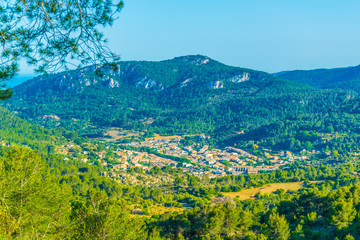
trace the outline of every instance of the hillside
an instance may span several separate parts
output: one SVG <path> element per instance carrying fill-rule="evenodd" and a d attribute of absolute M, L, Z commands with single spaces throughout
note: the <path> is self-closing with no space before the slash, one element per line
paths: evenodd
<path fill-rule="evenodd" d="M 287 71 L 273 74 L 276 76 L 281 78 L 290 80 L 310 85 L 317 88 L 321 88 L 325 89 L 328 88 L 332 89 L 336 88 L 355 91 L 360 94 L 360 64 L 359 66 L 342 68 L 328 69 L 303 70 Z"/>
<path fill-rule="evenodd" d="M 55 145 L 58 145 L 65 142 L 65 140 L 62 134 L 65 133 L 64 129 L 55 129 L 49 130 L 36 125 L 33 125 L 18 117 L 13 114 L 4 108 L 0 107 L 0 141 L 1 145 L 10 145 L 15 144 L 20 145 L 27 146 L 35 150 L 40 150 L 44 152 L 48 152 L 53 150 Z"/>
<path fill-rule="evenodd" d="M 203 133 L 210 134 L 215 144 L 230 138 L 229 145 L 236 141 L 243 145 L 252 140 L 258 141 L 264 138 L 268 138 L 267 144 L 275 145 L 281 148 L 290 148 L 288 143 L 295 135 L 291 135 L 294 131 L 307 130 L 325 131 L 325 128 L 331 125 L 337 127 L 336 131 L 343 131 L 339 116 L 334 114 L 341 114 L 341 121 L 349 117 L 339 111 L 339 106 L 353 99 L 354 95 L 348 91 L 316 89 L 297 82 L 277 78 L 267 73 L 254 70 L 228 66 L 204 56 L 196 55 L 180 57 L 160 62 L 119 62 L 117 68 L 90 66 L 82 69 L 34 78 L 14 88 L 15 95 L 3 104 L 7 108 L 26 120 L 51 128 L 57 126 L 85 134 L 97 134 L 100 128 L 114 127 L 138 130 L 150 136 L 153 132 L 166 135 Z M 356 120 L 351 114 L 346 130 L 357 128 Z M 297 148 L 302 148 L 305 141 L 299 140 L 301 144 L 296 144 Z M 237 136 L 242 131 L 246 131 L 244 136 Z M 284 124 L 277 124 L 280 120 Z"/>

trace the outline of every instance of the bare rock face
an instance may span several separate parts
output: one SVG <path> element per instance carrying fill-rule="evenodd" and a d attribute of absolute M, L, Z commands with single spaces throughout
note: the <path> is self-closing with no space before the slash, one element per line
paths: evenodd
<path fill-rule="evenodd" d="M 103 70 L 101 74 L 97 75 L 96 70 L 100 67 L 96 66 L 91 66 L 79 70 L 75 70 L 56 74 L 48 76 L 39 76 L 38 79 L 43 82 L 43 87 L 48 88 L 48 90 L 59 90 L 69 92 L 74 92 L 79 93 L 84 91 L 86 87 L 93 86 L 97 84 L 100 84 L 109 88 L 116 88 L 121 87 L 119 83 L 116 79 L 116 75 L 118 75 L 120 70 L 115 71 L 109 68 L 100 69 Z"/>
<path fill-rule="evenodd" d="M 119 83 L 112 78 L 108 78 L 110 79 L 108 80 L 106 85 L 110 88 L 113 88 L 118 87 L 121 85 Z"/>
<path fill-rule="evenodd" d="M 250 80 L 250 74 L 246 72 L 243 73 L 239 75 L 237 75 L 229 79 L 229 81 L 233 82 L 238 83 Z"/>
<path fill-rule="evenodd" d="M 205 84 L 208 88 L 215 89 L 220 89 L 224 87 L 223 84 L 223 82 L 221 81 L 213 81 Z"/>
<path fill-rule="evenodd" d="M 181 88 L 185 87 L 189 85 L 193 79 L 192 78 L 188 78 L 186 79 L 180 84 L 180 88 Z"/>
<path fill-rule="evenodd" d="M 162 85 L 157 83 L 157 82 L 150 78 L 146 76 L 145 77 L 139 78 L 134 81 L 135 86 L 139 88 L 143 88 L 158 91 L 160 91 L 164 89 Z"/>
<path fill-rule="evenodd" d="M 157 85 L 155 81 L 145 76 L 145 77 L 137 79 L 136 84 L 135 82 L 136 87 L 141 87 L 146 89 L 150 89 L 156 87 L 156 85 Z"/>

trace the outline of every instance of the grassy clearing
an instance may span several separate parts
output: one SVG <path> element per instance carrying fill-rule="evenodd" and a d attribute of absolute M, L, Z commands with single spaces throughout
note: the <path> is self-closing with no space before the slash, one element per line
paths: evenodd
<path fill-rule="evenodd" d="M 184 208 L 172 207 L 157 206 L 153 205 L 154 206 L 149 207 L 148 212 L 150 214 L 144 215 L 131 214 L 131 217 L 136 218 L 149 218 L 153 216 L 154 215 L 162 215 L 167 212 L 171 212 L 171 213 L 175 212 L 182 213 L 184 210 Z M 140 209 L 139 209 L 140 211 L 142 210 Z"/>
<path fill-rule="evenodd" d="M 225 196 L 228 196 L 232 198 L 239 197 L 240 200 L 253 199 L 254 199 L 256 194 L 261 193 L 261 194 L 268 193 L 272 193 L 279 189 L 282 189 L 286 191 L 291 190 L 297 190 L 301 188 L 303 183 L 304 182 L 291 182 L 289 183 L 274 183 L 266 185 L 262 187 L 256 188 L 245 189 L 239 192 L 227 192 L 221 193 Z"/>
<path fill-rule="evenodd" d="M 173 207 L 156 206 L 152 206 L 150 207 L 149 208 L 149 214 L 152 215 L 161 215 L 167 212 L 178 212 L 180 213 L 184 211 L 184 209 L 183 208 Z"/>
<path fill-rule="evenodd" d="M 112 139 L 116 140 L 120 139 L 124 137 L 122 134 L 122 132 L 115 130 L 111 130 L 109 131 L 104 135 L 108 135 L 112 137 Z"/>
<path fill-rule="evenodd" d="M 104 140 L 111 141 L 117 140 L 128 137 L 133 137 L 133 136 L 137 137 L 141 135 L 139 134 L 141 133 L 129 130 L 125 130 L 118 128 L 111 128 L 104 134 L 111 137 L 111 139 L 107 139 L 107 138 Z"/>

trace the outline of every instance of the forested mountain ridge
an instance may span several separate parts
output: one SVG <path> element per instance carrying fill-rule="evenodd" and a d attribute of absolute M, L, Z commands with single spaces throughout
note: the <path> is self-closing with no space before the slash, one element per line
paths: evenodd
<path fill-rule="evenodd" d="M 137 130 L 150 133 L 154 132 L 162 134 L 186 134 L 203 133 L 210 134 L 217 143 L 232 137 L 234 133 L 243 131 L 248 132 L 259 128 L 262 136 L 262 126 L 271 126 L 270 133 L 263 136 L 271 138 L 266 142 L 283 148 L 291 145 L 278 142 L 281 136 L 282 141 L 288 142 L 295 136 L 294 131 L 307 130 L 323 131 L 330 125 L 339 126 L 335 131 L 343 130 L 338 114 L 345 115 L 338 109 L 356 96 L 353 92 L 346 90 L 318 89 L 293 81 L 280 79 L 270 74 L 249 69 L 228 66 L 204 56 L 196 55 L 175 58 L 171 60 L 156 62 L 139 61 L 119 62 L 117 68 L 89 66 L 82 69 L 34 78 L 14 88 L 14 97 L 4 102 L 4 106 L 26 120 L 51 128 L 59 125 L 70 130 L 83 132 L 100 127 L 117 127 Z M 357 129 L 356 116 L 347 115 L 347 129 Z M 258 141 L 259 135 L 245 135 L 240 141 L 247 142 L 253 140 Z M 297 145 L 297 149 L 303 148 L 304 142 Z M 238 141 L 237 135 L 230 141 Z M 278 120 L 286 123 L 278 125 Z M 272 130 L 273 123 L 278 127 Z M 289 120 L 293 124 L 286 124 Z"/>
<path fill-rule="evenodd" d="M 286 71 L 273 74 L 278 77 L 310 85 L 317 88 L 321 88 L 325 89 L 329 88 L 331 89 L 335 88 L 355 91 L 360 94 L 360 65 L 356 66 L 343 68 L 325 69 L 304 70 Z"/>
<path fill-rule="evenodd" d="M 243 68 L 227 66 L 221 63 L 204 56 L 198 55 L 191 55 L 158 62 L 144 61 L 120 61 L 115 68 L 94 65 L 77 70 L 70 71 L 44 76 L 40 76 L 24 83 L 15 90 L 21 94 L 23 89 L 30 90 L 33 86 L 44 91 L 48 91 L 83 92 L 86 87 L 102 85 L 111 88 L 122 88 L 125 83 L 139 88 L 161 91 L 171 87 L 184 88 L 184 87 L 201 85 L 206 87 L 215 89 L 224 87 L 224 81 L 238 83 L 253 80 L 259 80 L 274 79 L 273 76 L 267 73 Z"/>

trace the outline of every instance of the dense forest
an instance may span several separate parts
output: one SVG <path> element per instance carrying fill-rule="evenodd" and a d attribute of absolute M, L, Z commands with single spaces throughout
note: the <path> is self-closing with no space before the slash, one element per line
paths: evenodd
<path fill-rule="evenodd" d="M 354 67 L 327 69 L 303 70 L 287 71 L 274 74 L 276 76 L 298 82 L 310 85 L 317 88 L 347 89 L 348 90 L 350 89 L 360 93 L 360 66 L 354 66 Z"/>
<path fill-rule="evenodd" d="M 283 80 L 266 73 L 253 70 L 227 66 L 202 55 L 180 57 L 162 62 L 119 62 L 119 71 L 104 67 L 97 69 L 93 66 L 77 70 L 34 78 L 22 84 L 14 89 L 15 95 L 2 105 L 26 120 L 50 128 L 58 126 L 87 136 L 99 134 L 100 129 L 111 127 L 137 130 L 147 134 L 156 133 L 166 135 L 204 133 L 211 135 L 214 145 L 235 145 L 245 147 L 252 141 L 263 147 L 295 151 L 315 149 L 336 149 L 341 152 L 357 149 L 356 143 L 360 131 L 357 93 L 352 88 L 340 89 L 318 89 L 295 81 Z M 325 135 L 337 133 L 336 137 Z"/>

